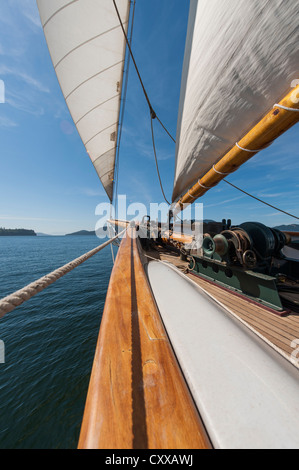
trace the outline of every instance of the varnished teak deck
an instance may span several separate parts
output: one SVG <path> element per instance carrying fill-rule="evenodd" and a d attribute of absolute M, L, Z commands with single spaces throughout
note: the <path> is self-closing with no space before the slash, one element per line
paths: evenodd
<path fill-rule="evenodd" d="M 209 448 L 210 444 L 163 327 L 140 259 L 136 241 L 127 236 L 122 242 L 111 277 L 90 382 L 78 448 L 127 449 L 182 449 Z"/>
<path fill-rule="evenodd" d="M 265 340 L 269 344 L 287 359 L 291 360 L 291 354 L 295 352 L 291 342 L 299 338 L 299 315 L 293 312 L 281 317 L 272 312 L 268 309 L 249 301 L 244 297 L 240 297 L 211 283 L 206 280 L 187 272 L 186 275 L 219 302 L 225 306 L 232 314 L 238 318 Z M 181 260 L 179 256 L 165 251 L 161 249 L 156 254 L 160 259 L 171 263 L 184 272 L 188 266 L 188 263 Z"/>

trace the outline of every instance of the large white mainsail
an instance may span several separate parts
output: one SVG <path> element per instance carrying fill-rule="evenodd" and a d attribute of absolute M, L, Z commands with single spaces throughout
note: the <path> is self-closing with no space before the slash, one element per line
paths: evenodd
<path fill-rule="evenodd" d="M 183 71 L 177 134 L 176 165 L 173 198 L 174 202 L 209 170 L 231 148 L 283 97 L 291 90 L 292 82 L 299 78 L 299 0 L 191 0 L 187 38 Z"/>
<path fill-rule="evenodd" d="M 91 160 L 110 199 L 113 197 L 113 184 L 122 81 L 125 55 L 125 39 L 112 0 L 37 0 L 38 6 L 45 35 L 54 67 L 64 96 L 72 117 Z M 130 8 L 130 0 L 117 0 L 117 6 L 124 26 L 127 31 Z"/>

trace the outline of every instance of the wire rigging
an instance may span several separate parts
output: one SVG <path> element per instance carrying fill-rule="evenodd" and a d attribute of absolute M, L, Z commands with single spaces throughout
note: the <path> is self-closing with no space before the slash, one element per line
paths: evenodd
<path fill-rule="evenodd" d="M 172 136 L 167 129 L 163 124 L 157 115 L 156 114 L 156 118 L 162 127 L 172 140 L 175 144 L 176 142 L 176 141 Z"/>
<path fill-rule="evenodd" d="M 280 209 L 258 198 L 243 190 L 231 183 L 225 179 L 223 179 L 223 181 L 241 192 L 258 201 L 276 210 L 285 214 L 298 220 L 299 220 L 299 217 L 296 216 Z"/>

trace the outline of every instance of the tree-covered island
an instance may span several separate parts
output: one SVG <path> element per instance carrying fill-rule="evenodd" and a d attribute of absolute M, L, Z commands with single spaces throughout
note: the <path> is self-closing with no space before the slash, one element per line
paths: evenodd
<path fill-rule="evenodd" d="M 18 229 L 8 229 L 1 227 L 0 228 L 0 236 L 37 236 L 34 230 Z"/>

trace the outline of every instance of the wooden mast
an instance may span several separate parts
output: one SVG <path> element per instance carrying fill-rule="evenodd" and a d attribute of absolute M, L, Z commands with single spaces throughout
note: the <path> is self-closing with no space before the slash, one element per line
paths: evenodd
<path fill-rule="evenodd" d="M 177 201 L 174 207 L 174 213 L 179 213 L 182 209 L 182 205 L 192 203 L 198 198 L 204 195 L 210 189 L 216 185 L 229 174 L 235 171 L 243 164 L 261 150 L 270 145 L 273 141 L 299 121 L 299 85 L 298 85 L 283 99 L 252 129 L 228 152 L 187 192 Z"/>
<path fill-rule="evenodd" d="M 79 449 L 179 449 L 210 448 L 210 443 L 173 352 L 155 303 L 140 259 L 135 229 L 130 228 L 120 247 L 110 281 L 90 382 L 79 442 Z"/>

